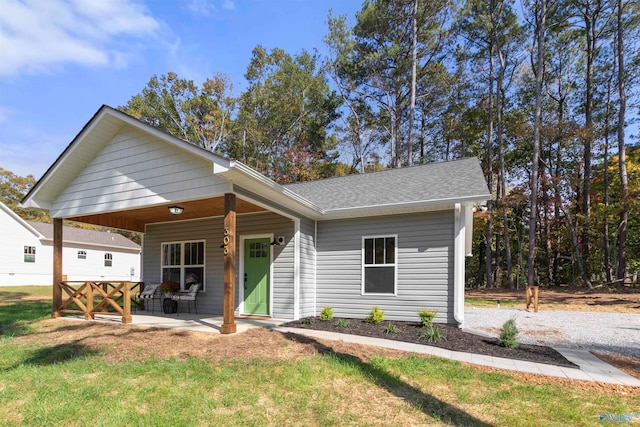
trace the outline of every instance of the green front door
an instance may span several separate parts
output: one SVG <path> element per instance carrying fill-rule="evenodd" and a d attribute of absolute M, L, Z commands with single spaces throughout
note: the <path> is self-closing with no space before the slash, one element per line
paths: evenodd
<path fill-rule="evenodd" d="M 244 245 L 244 312 L 247 314 L 269 315 L 270 257 L 270 238 L 259 238 L 257 239 L 246 239 Z"/>

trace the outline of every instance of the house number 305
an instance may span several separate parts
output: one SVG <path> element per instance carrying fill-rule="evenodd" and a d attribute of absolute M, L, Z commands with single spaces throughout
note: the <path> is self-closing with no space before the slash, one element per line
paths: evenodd
<path fill-rule="evenodd" d="M 229 233 L 230 235 L 229 229 L 225 227 L 224 229 L 223 246 L 223 251 L 224 255 L 228 255 L 229 253 L 229 248 L 230 238 Z"/>

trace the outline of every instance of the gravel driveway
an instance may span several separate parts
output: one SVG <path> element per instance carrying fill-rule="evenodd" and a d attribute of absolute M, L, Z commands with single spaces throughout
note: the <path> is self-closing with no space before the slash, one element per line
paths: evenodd
<path fill-rule="evenodd" d="M 640 357 L 640 314 L 594 312 L 550 311 L 544 310 L 537 313 L 515 308 L 483 308 L 465 307 L 465 328 L 490 334 L 494 337 L 498 335 L 503 324 L 511 318 L 515 318 L 517 326 L 520 332 L 519 337 L 522 343 L 540 344 L 555 347 L 573 348 L 610 354 L 619 354 L 629 356 Z"/>

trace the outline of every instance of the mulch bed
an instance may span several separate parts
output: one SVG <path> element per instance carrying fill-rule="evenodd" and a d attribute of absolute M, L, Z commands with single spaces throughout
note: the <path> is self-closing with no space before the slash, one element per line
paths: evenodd
<path fill-rule="evenodd" d="M 535 345 L 521 344 L 515 349 L 498 346 L 496 338 L 489 338 L 466 332 L 453 325 L 437 324 L 437 328 L 442 328 L 446 334 L 444 339 L 437 342 L 430 342 L 426 339 L 420 337 L 422 330 L 421 324 L 416 322 L 386 321 L 378 325 L 371 324 L 359 319 L 341 319 L 350 322 L 347 327 L 336 327 L 337 318 L 327 321 L 323 321 L 318 317 L 314 317 L 312 323 L 297 321 L 290 322 L 281 326 L 334 332 L 394 340 L 434 346 L 450 350 L 542 363 L 575 368 L 576 366 L 555 350 L 549 347 Z M 388 333 L 384 330 L 391 323 L 400 330 L 396 333 Z"/>

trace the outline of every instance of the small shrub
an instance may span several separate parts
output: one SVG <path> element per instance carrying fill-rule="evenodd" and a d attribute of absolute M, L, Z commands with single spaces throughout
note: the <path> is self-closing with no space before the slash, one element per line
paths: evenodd
<path fill-rule="evenodd" d="M 375 324 L 381 324 L 384 318 L 384 311 L 380 310 L 381 309 L 377 306 L 373 306 L 371 311 L 365 320 L 368 323 Z"/>
<path fill-rule="evenodd" d="M 516 348 L 519 346 L 518 337 L 518 330 L 516 326 L 515 319 L 512 318 L 504 323 L 499 337 L 497 341 L 498 345 L 500 345 L 509 348 Z"/>
<path fill-rule="evenodd" d="M 333 317 L 333 312 L 331 307 L 326 307 L 322 309 L 320 317 L 320 320 L 325 321 L 331 320 Z"/>
<path fill-rule="evenodd" d="M 339 328 L 347 328 L 349 325 L 349 321 L 344 319 L 338 319 L 335 324 L 336 327 Z"/>
<path fill-rule="evenodd" d="M 430 327 L 433 325 L 433 321 L 436 316 L 437 312 L 426 309 L 422 309 L 424 310 L 421 310 L 417 313 L 421 320 L 421 323 L 423 327 Z"/>
<path fill-rule="evenodd" d="M 301 325 L 302 324 L 313 324 L 314 322 L 314 321 L 313 317 L 307 317 L 300 320 Z"/>
<path fill-rule="evenodd" d="M 430 325 L 432 326 L 424 327 L 420 335 L 420 339 L 425 339 L 433 343 L 446 339 L 446 334 L 445 330 L 436 326 Z"/>
<path fill-rule="evenodd" d="M 387 326 L 384 328 L 384 332 L 387 334 L 395 334 L 400 332 L 400 330 L 396 325 L 389 322 Z"/>

